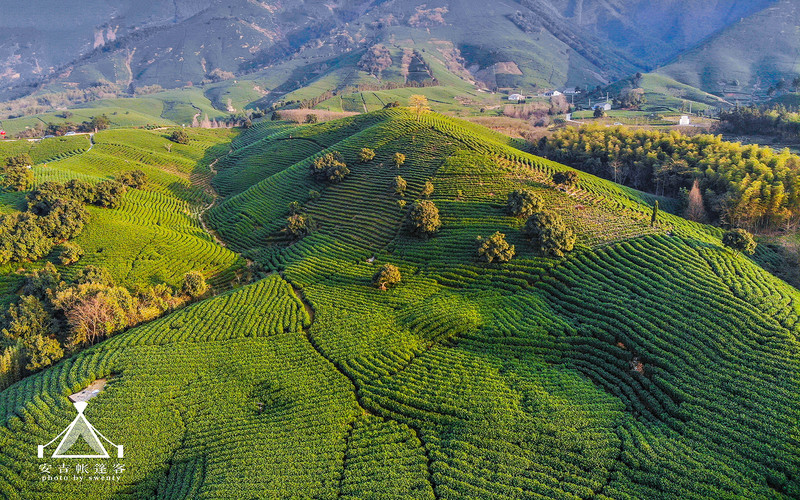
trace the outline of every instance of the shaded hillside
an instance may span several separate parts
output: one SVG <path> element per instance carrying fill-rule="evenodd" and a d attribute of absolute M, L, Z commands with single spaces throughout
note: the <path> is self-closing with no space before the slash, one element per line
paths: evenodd
<path fill-rule="evenodd" d="M 790 83 L 800 72 L 800 4 L 791 0 L 780 0 L 773 5 L 753 15 L 743 18 L 688 52 L 680 55 L 657 72 L 684 83 L 723 96 L 730 101 L 735 99 L 748 101 L 753 97 L 760 99 L 766 98 L 767 90 L 782 79 Z"/>
<path fill-rule="evenodd" d="M 516 150 L 511 140 L 466 122 L 431 114 L 420 118 L 398 108 L 311 126 L 258 125 L 235 139 L 235 151 L 219 161 L 215 184 L 226 197 L 207 218 L 231 247 L 254 259 L 260 281 L 120 335 L 0 392 L 0 492 L 6 496 L 64 494 L 93 498 L 121 495 L 166 498 L 335 497 L 356 498 L 373 495 L 395 498 L 790 498 L 800 495 L 800 450 L 798 446 L 800 293 L 768 274 L 751 260 L 721 247 L 720 231 L 661 212 L 654 226 L 650 222 L 652 197 L 579 172 L 575 186 L 556 188 L 550 175 L 572 169 Z M 75 415 L 65 395 L 112 374 L 110 386 L 89 403 L 86 416 L 114 442 L 125 443 L 127 471 L 120 482 L 41 482 L 34 446 L 55 436 Z M 577 247 L 563 258 L 542 257 L 522 235 L 523 220 L 506 214 L 508 192 L 529 188 L 577 234 Z M 443 227 L 429 238 L 416 238 L 408 229 L 408 211 L 428 183 L 435 188 L 427 196 L 439 209 Z M 503 231 L 517 253 L 509 263 L 487 265 L 476 258 L 475 239 Z M 338 151 L 350 170 L 338 184 L 314 180 L 309 169 L 315 157 Z M 308 236 L 292 239 L 284 231 L 291 210 L 313 217 L 317 224 Z M 372 285 L 373 274 L 386 262 L 398 266 L 403 281 L 386 291 Z M 392 183 L 398 174 L 408 181 L 404 196 L 397 195 Z M 363 147 L 374 148 L 374 159 L 358 159 Z M 397 151 L 407 155 L 402 166 L 391 163 Z"/>

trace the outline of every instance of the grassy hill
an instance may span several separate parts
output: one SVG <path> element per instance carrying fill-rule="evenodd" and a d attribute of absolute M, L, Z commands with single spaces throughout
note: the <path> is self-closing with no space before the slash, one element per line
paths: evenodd
<path fill-rule="evenodd" d="M 662 210 L 654 227 L 649 224 L 654 197 L 578 172 L 578 184 L 562 191 L 551 182 L 551 173 L 571 169 L 515 149 L 515 141 L 472 124 L 432 113 L 418 119 L 399 108 L 313 125 L 259 124 L 236 137 L 214 166 L 212 182 L 224 199 L 207 213 L 207 221 L 232 249 L 253 260 L 258 281 L 114 337 L 0 392 L 0 491 L 4 496 L 194 498 L 333 497 L 436 498 L 790 498 L 800 495 L 800 379 L 800 293 L 766 272 L 752 260 L 722 247 L 719 229 L 692 223 Z M 42 482 L 35 446 L 51 440 L 76 414 L 66 397 L 98 378 L 109 378 L 108 386 L 89 404 L 85 415 L 112 441 L 125 445 L 125 471 L 119 482 Z M 578 246 L 563 259 L 542 258 L 521 235 L 522 221 L 505 214 L 507 193 L 522 186 L 533 190 L 577 232 Z M 439 207 L 443 227 L 427 240 L 410 235 L 406 222 L 409 208 L 429 180 L 435 187 L 430 199 Z M 516 248 L 516 257 L 507 264 L 482 264 L 475 258 L 475 238 L 502 231 Z M 314 158 L 328 151 L 340 151 L 351 171 L 340 184 L 313 181 L 308 170 Z M 293 200 L 316 221 L 317 229 L 296 242 L 283 231 Z M 371 285 L 372 275 L 385 262 L 400 267 L 401 285 L 382 291 Z M 96 147 L 123 149 L 117 132 L 98 137 Z M 157 145 L 159 134 L 139 131 L 128 140 Z M 404 198 L 393 193 L 392 181 L 399 174 L 409 182 Z M 361 164 L 357 153 L 366 146 L 375 149 L 376 158 Z M 408 158 L 399 169 L 389 161 L 397 151 Z"/>

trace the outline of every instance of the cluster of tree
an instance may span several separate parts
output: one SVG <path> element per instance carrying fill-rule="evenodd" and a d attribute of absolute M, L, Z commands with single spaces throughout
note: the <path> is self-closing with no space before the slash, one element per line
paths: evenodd
<path fill-rule="evenodd" d="M 73 281 L 69 284 L 64 281 L 56 267 L 50 263 L 26 276 L 19 301 L 10 306 L 3 320 L 0 342 L 1 349 L 16 349 L 20 351 L 18 372 L 30 373 L 55 363 L 64 356 L 138 324 L 154 319 L 192 300 L 200 298 L 208 292 L 209 287 L 201 273 L 194 271 L 186 273 L 181 291 L 176 291 L 164 284 L 142 287 L 133 290 L 117 285 L 107 270 L 101 267 L 88 266 L 76 273 Z"/>
<path fill-rule="evenodd" d="M 311 216 L 303 213 L 297 213 L 290 215 L 287 219 L 286 231 L 295 238 L 301 238 L 309 234 L 314 230 L 315 226 L 314 222 Z"/>
<path fill-rule="evenodd" d="M 723 141 L 721 136 L 705 135 L 688 136 L 677 131 L 632 130 L 625 127 L 609 128 L 591 125 L 578 128 L 565 128 L 539 141 L 535 152 L 551 159 L 641 190 L 681 198 L 688 203 L 694 190 L 694 208 L 702 208 L 714 222 L 753 229 L 765 229 L 795 222 L 800 212 L 800 158 L 786 150 L 779 153 L 767 148 Z"/>
<path fill-rule="evenodd" d="M 350 172 L 341 153 L 335 151 L 326 154 L 315 159 L 312 163 L 310 167 L 312 175 L 315 179 L 331 183 L 336 183 L 342 181 Z"/>
<path fill-rule="evenodd" d="M 0 216 L 0 264 L 15 261 L 35 261 L 45 256 L 58 244 L 76 237 L 82 230 L 90 217 L 83 204 L 88 203 L 103 207 L 114 208 L 118 206 L 127 187 L 141 188 L 145 181 L 145 174 L 139 170 L 121 173 L 117 180 L 106 180 L 93 185 L 78 179 L 73 179 L 64 184 L 47 180 L 27 195 L 26 211 Z M 75 259 L 73 248 L 63 256 L 62 261 Z"/>
<path fill-rule="evenodd" d="M 72 89 L 62 92 L 32 95 L 9 101 L 0 104 L 0 119 L 11 118 L 40 114 L 54 109 L 70 107 L 74 105 L 108 97 L 112 95 L 122 96 L 124 92 L 119 85 L 110 84 L 92 86 L 80 89 Z"/>
<path fill-rule="evenodd" d="M 523 231 L 533 247 L 543 255 L 553 257 L 563 257 L 565 253 L 573 250 L 576 239 L 574 232 L 565 224 L 563 220 L 557 213 L 551 211 L 543 210 L 533 213 L 527 220 Z"/>
<path fill-rule="evenodd" d="M 550 124 L 553 116 L 568 112 L 571 108 L 565 96 L 552 96 L 548 102 L 541 102 L 537 101 L 520 104 L 506 105 L 503 109 L 503 115 L 507 117 L 516 118 L 530 121 L 535 126 L 546 126 Z"/>
<path fill-rule="evenodd" d="M 111 123 L 109 118 L 104 113 L 103 115 L 91 117 L 90 121 L 85 121 L 80 124 L 72 123 L 74 122 L 54 123 L 48 123 L 44 131 L 45 134 L 49 135 L 62 136 L 69 132 L 95 132 L 101 130 L 107 129 Z"/>
<path fill-rule="evenodd" d="M 115 180 L 109 179 L 93 184 L 77 179 L 72 179 L 64 184 L 52 181 L 47 181 L 41 184 L 27 195 L 27 202 L 28 210 L 38 215 L 46 215 L 59 200 L 67 200 L 94 205 L 107 208 L 117 208 L 121 203 L 122 198 L 128 187 L 141 188 L 145 182 L 145 174 L 140 170 L 121 173 Z"/>
<path fill-rule="evenodd" d="M 542 199 L 530 190 L 524 188 L 513 191 L 509 194 L 506 206 L 507 213 L 512 216 L 527 219 L 524 227 L 523 232 L 533 247 L 543 255 L 555 257 L 563 257 L 565 253 L 573 250 L 576 239 L 574 232 L 566 225 L 559 215 L 554 212 L 546 210 Z M 498 232 L 489 239 L 478 238 L 478 256 L 488 262 L 506 262 L 514 256 L 514 246 L 507 243 L 504 234 Z M 577 177 L 574 171 L 553 174 L 561 181 L 556 183 L 574 183 Z"/>
<path fill-rule="evenodd" d="M 379 78 L 383 70 L 384 70 L 391 66 L 392 60 L 389 50 L 385 45 L 377 44 L 369 48 L 361 58 L 358 63 L 358 68 L 369 73 L 374 76 Z"/>
<path fill-rule="evenodd" d="M 10 157 L 6 159 L 2 168 L 2 179 L 0 179 L 0 186 L 7 189 L 15 191 L 23 191 L 29 189 L 33 182 L 34 178 L 31 168 L 34 162 L 31 157 L 27 152 L 22 154 Z"/>
<path fill-rule="evenodd" d="M 359 160 L 363 163 L 367 163 L 373 159 L 374 159 L 376 155 L 375 151 L 369 148 L 362 148 L 359 154 Z"/>
<path fill-rule="evenodd" d="M 644 90 L 640 88 L 626 88 L 614 99 L 614 103 L 618 106 L 624 108 L 629 108 L 638 109 L 647 102 Z"/>
<path fill-rule="evenodd" d="M 73 238 L 79 234 L 89 219 L 88 213 L 81 202 L 65 196 L 55 196 L 33 202 L 29 201 L 26 211 L 9 214 L 0 217 L 0 263 L 27 261 L 35 261 L 46 255 L 59 243 Z"/>
<path fill-rule="evenodd" d="M 770 135 L 784 138 L 788 140 L 797 140 L 800 136 L 800 113 L 780 105 L 774 107 L 762 108 L 755 106 L 746 106 L 720 111 L 719 118 L 722 130 L 734 134 Z"/>
<path fill-rule="evenodd" d="M 740 252 L 746 255 L 754 255 L 757 245 L 751 233 L 741 228 L 737 228 L 726 232 L 723 236 L 722 240 L 723 244 L 736 252 Z"/>
<path fill-rule="evenodd" d="M 170 134 L 169 139 L 173 142 L 184 145 L 188 144 L 190 139 L 188 134 L 185 130 L 181 129 L 177 129 Z"/>
<path fill-rule="evenodd" d="M 191 127 L 196 128 L 212 129 L 219 128 L 231 128 L 240 127 L 247 128 L 252 125 L 251 116 L 240 113 L 238 114 L 231 114 L 227 117 L 223 118 L 217 118 L 209 119 L 208 114 L 204 115 L 202 119 L 198 120 L 197 116 L 194 115 Z"/>

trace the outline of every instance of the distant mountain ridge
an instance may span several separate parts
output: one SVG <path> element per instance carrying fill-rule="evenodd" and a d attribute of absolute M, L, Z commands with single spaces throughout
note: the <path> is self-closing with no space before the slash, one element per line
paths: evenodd
<path fill-rule="evenodd" d="M 381 41 L 402 48 L 423 40 L 451 45 L 453 60 L 470 71 L 471 77 L 492 86 L 527 88 L 606 84 L 638 71 L 649 71 L 687 51 L 697 50 L 720 34 L 762 16 L 770 8 L 796 16 L 790 1 L 764 0 L 653 0 L 521 0 L 489 4 L 472 0 L 441 0 L 423 3 L 395 0 L 301 0 L 270 2 L 254 0 L 176 0 L 172 2 L 113 0 L 66 1 L 34 0 L 5 11 L 0 26 L 5 38 L 0 43 L 0 100 L 39 92 L 78 89 L 111 84 L 127 91 L 150 85 L 175 88 L 266 71 L 274 65 L 289 64 L 291 69 L 273 87 L 291 83 L 292 74 L 315 71 L 309 68 L 329 65 L 348 54 L 360 52 Z M 708 83 L 690 72 L 675 79 Z"/>

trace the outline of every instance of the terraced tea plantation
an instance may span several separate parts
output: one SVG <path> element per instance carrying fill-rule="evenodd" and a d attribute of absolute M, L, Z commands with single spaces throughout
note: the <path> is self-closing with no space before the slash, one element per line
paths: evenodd
<path fill-rule="evenodd" d="M 204 262 L 223 276 L 245 258 L 250 260 L 254 282 L 117 335 L 0 392 L 0 496 L 7 498 L 395 498 L 399 499 L 662 498 L 799 498 L 800 487 L 800 292 L 760 268 L 756 261 L 721 245 L 722 230 L 687 221 L 671 213 L 677 204 L 578 172 L 575 185 L 555 185 L 551 174 L 572 169 L 522 152 L 512 140 L 460 120 L 396 108 L 314 125 L 260 123 L 235 137 L 219 131 L 196 131 L 192 138 L 209 146 L 166 151 L 156 131 L 97 133 L 92 151 L 34 168 L 39 179 L 94 178 L 135 165 L 152 178 L 150 189 L 129 191 L 122 207 L 97 216 L 79 239 L 96 259 L 135 279 L 171 279 L 184 262 Z M 43 465 L 75 461 L 36 457 L 37 445 L 53 440 L 77 415 L 67 397 L 101 378 L 108 383 L 89 403 L 84 415 L 112 442 L 124 445 L 125 457 L 85 461 L 126 468 L 115 481 L 43 479 Z M 529 189 L 576 235 L 575 247 L 562 258 L 542 257 L 525 236 L 525 220 L 506 213 L 509 192 Z M 476 238 L 500 232 L 515 250 L 509 263 L 484 263 L 476 256 Z M 420 198 L 437 206 L 441 228 L 429 237 L 414 236 L 409 214 Z M 320 180 L 310 174 L 315 160 L 335 151 L 348 169 L 339 183 Z M 183 208 L 210 204 L 212 193 L 201 187 L 213 187 L 222 198 L 204 214 L 204 221 L 228 246 L 221 248 Z M 398 267 L 402 280 L 394 286 L 374 286 L 375 272 L 387 263 Z M 293 213 L 311 224 L 292 234 Z M 652 204 L 658 200 L 661 210 L 651 225 Z M 373 159 L 361 160 L 364 147 L 374 151 Z M 132 250 L 107 253 L 129 241 Z"/>

